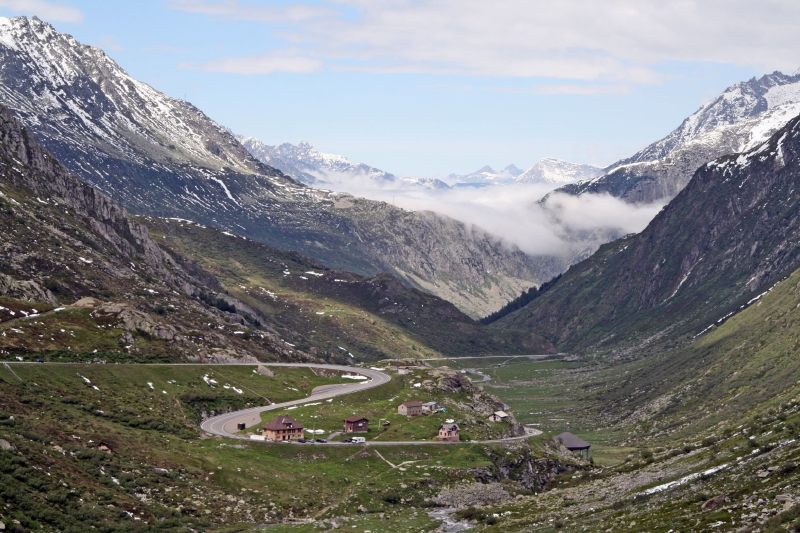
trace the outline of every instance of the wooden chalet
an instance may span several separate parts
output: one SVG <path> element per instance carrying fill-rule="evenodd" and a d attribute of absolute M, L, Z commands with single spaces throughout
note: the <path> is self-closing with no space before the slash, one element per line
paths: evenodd
<path fill-rule="evenodd" d="M 344 419 L 344 426 L 343 433 L 367 433 L 369 420 L 367 418 L 358 416 L 352 416 Z"/>

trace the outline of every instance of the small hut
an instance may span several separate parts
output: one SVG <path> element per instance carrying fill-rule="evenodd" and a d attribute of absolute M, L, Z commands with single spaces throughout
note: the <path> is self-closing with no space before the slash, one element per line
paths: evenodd
<path fill-rule="evenodd" d="M 368 419 L 364 417 L 356 416 L 352 416 L 344 419 L 344 433 L 368 433 Z"/>
<path fill-rule="evenodd" d="M 430 414 L 436 412 L 439 408 L 439 406 L 437 402 L 433 401 L 428 401 L 430 402 L 426 402 L 422 403 L 422 413 L 425 414 Z"/>
<path fill-rule="evenodd" d="M 490 421 L 495 422 L 503 422 L 509 420 L 509 414 L 504 411 L 496 411 L 489 416 Z"/>
<path fill-rule="evenodd" d="M 590 451 L 591 445 L 580 438 L 569 432 L 564 432 L 556 436 L 554 440 L 562 445 L 571 452 L 578 452 L 579 457 L 584 458 L 584 451 L 587 462 L 590 458 Z"/>
<path fill-rule="evenodd" d="M 458 425 L 454 423 L 444 423 L 439 428 L 438 435 L 438 439 L 442 441 L 454 442 L 458 442 L 460 439 L 460 429 Z"/>
<path fill-rule="evenodd" d="M 422 414 L 422 402 L 414 400 L 402 403 L 398 407 L 398 414 L 405 416 L 418 416 Z"/>

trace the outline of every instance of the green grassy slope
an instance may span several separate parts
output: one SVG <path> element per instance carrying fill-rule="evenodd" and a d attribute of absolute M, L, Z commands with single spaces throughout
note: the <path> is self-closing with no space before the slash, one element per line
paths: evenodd
<path fill-rule="evenodd" d="M 716 325 L 687 346 L 629 363 L 576 370 L 536 368 L 543 363 L 515 361 L 498 368 L 481 370 L 494 376 L 490 390 L 508 390 L 511 406 L 529 406 L 545 427 L 559 423 L 551 415 L 572 421 L 572 430 L 588 439 L 604 467 L 584 476 L 564 476 L 556 491 L 483 511 L 485 517 L 497 512 L 502 518 L 486 530 L 511 531 L 600 530 L 657 532 L 722 530 L 765 531 L 795 531 L 800 525 L 800 402 L 800 270 L 796 271 L 742 311 Z M 678 483 L 648 495 L 641 494 L 670 482 Z M 542 399 L 536 391 L 560 391 L 561 395 L 555 394 Z M 611 443 L 619 445 L 617 460 L 612 462 Z M 527 390 L 525 383 L 537 381 L 535 389 Z M 719 473 L 702 473 L 721 466 Z"/>
<path fill-rule="evenodd" d="M 649 358 L 641 363 L 626 368 L 625 379 L 603 397 L 610 410 L 619 410 L 641 420 L 639 425 L 652 431 L 669 431 L 696 432 L 720 423 L 729 425 L 745 414 L 757 414 L 800 395 L 800 269 L 744 310 L 699 337 L 689 346 Z"/>
<path fill-rule="evenodd" d="M 485 328 L 462 313 L 453 305 L 422 291 L 407 288 L 389 275 L 366 278 L 350 273 L 330 270 L 312 260 L 189 222 L 149 218 L 144 220 L 157 241 L 185 260 L 198 265 L 218 279 L 228 293 L 245 302 L 285 337 L 304 347 L 316 346 L 333 353 L 341 351 L 354 353 L 361 358 L 431 357 L 438 354 L 465 355 L 480 353 L 538 353 L 551 348 L 535 334 L 499 333 Z"/>
<path fill-rule="evenodd" d="M 0 519 L 12 530 L 39 530 L 85 531 L 92 527 L 120 530 L 242 530 L 292 519 L 331 519 L 351 515 L 348 524 L 381 524 L 389 531 L 432 529 L 437 524 L 426 516 L 430 498 L 445 485 L 491 475 L 496 458 L 507 458 L 507 451 L 485 446 L 414 446 L 369 450 L 358 446 L 331 448 L 237 441 L 202 437 L 198 424 L 202 412 L 302 397 L 317 385 L 339 381 L 336 377 L 314 375 L 310 370 L 274 368 L 272 378 L 254 373 L 255 367 L 107 365 L 70 364 L 56 365 L 0 365 Z M 463 399 L 456 392 L 449 401 Z"/>

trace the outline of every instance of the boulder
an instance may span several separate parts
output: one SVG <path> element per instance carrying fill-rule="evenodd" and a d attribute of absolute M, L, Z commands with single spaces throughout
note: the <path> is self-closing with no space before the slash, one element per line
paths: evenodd
<path fill-rule="evenodd" d="M 702 504 L 701 509 L 704 512 L 715 510 L 721 507 L 728 502 L 728 497 L 725 495 L 718 495 L 709 499 Z"/>

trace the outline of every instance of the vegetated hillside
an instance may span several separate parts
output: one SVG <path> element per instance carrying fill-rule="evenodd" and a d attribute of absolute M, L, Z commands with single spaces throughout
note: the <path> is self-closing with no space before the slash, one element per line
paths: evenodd
<path fill-rule="evenodd" d="M 624 378 L 602 397 L 605 413 L 617 413 L 621 423 L 630 423 L 633 434 L 641 436 L 645 431 L 656 436 L 692 435 L 721 425 L 729 427 L 743 416 L 764 415 L 769 410 L 796 399 L 800 391 L 800 268 L 787 279 L 781 282 L 748 307 L 694 340 L 690 345 L 649 358 L 641 364 L 626 366 Z"/>
<path fill-rule="evenodd" d="M 527 328 L 543 335 L 561 350 L 591 351 L 625 347 L 633 349 L 627 355 L 636 355 L 640 349 L 679 342 L 692 337 L 742 307 L 800 266 L 800 118 L 795 118 L 763 144 L 744 154 L 725 156 L 698 169 L 688 186 L 659 214 L 643 232 L 606 245 L 590 258 L 574 266 L 547 290 L 527 305 L 494 323 L 498 328 Z"/>
<path fill-rule="evenodd" d="M 499 238 L 456 221 L 430 213 L 409 212 L 384 203 L 308 188 L 250 156 L 234 136 L 187 102 L 170 98 L 130 76 L 99 49 L 81 44 L 37 18 L 0 19 L 0 99 L 68 169 L 137 214 L 185 218 L 256 239 L 281 249 L 294 250 L 332 267 L 367 275 L 389 272 L 406 283 L 445 298 L 474 317 L 488 313 L 529 286 L 551 277 L 562 265 L 553 257 L 533 257 L 503 244 Z"/>
<path fill-rule="evenodd" d="M 619 450 L 628 452 L 622 463 L 593 471 L 591 475 L 575 476 L 554 491 L 483 509 L 485 516 L 500 515 L 497 527 L 504 531 L 537 531 L 540 524 L 555 523 L 565 530 L 610 531 L 660 531 L 667 526 L 679 531 L 796 531 L 800 514 L 800 400 L 800 268 L 751 305 L 683 347 L 630 363 L 600 366 L 576 386 L 563 387 L 574 404 L 581 404 L 584 418 L 596 424 L 589 440 L 595 444 L 599 436 L 614 435 Z M 566 504 L 571 512 L 564 516 Z"/>
<path fill-rule="evenodd" d="M 671 199 L 685 187 L 695 170 L 705 163 L 724 155 L 748 150 L 760 144 L 800 112 L 800 74 L 791 75 L 776 72 L 733 85 L 716 98 L 703 106 L 667 136 L 630 157 L 608 166 L 604 175 L 590 180 L 565 186 L 558 191 L 576 195 L 587 193 L 606 193 L 634 202 L 648 203 Z"/>
<path fill-rule="evenodd" d="M 198 423 L 203 413 L 303 398 L 315 387 L 341 380 L 309 370 L 252 366 L 170 365 L 25 364 L 0 366 L 0 519 L 12 531 L 154 530 L 175 532 L 224 530 L 249 531 L 271 526 L 294 529 L 293 519 L 316 520 L 321 530 L 348 529 L 410 533 L 435 530 L 440 522 L 428 517 L 432 499 L 451 486 L 471 485 L 482 492 L 502 485 L 501 494 L 538 493 L 565 469 L 574 469 L 574 460 L 547 454 L 539 442 L 534 453 L 528 446 L 476 445 L 421 445 L 374 448 L 363 447 L 275 444 L 204 437 Z M 328 402 L 306 404 L 291 413 L 331 432 L 341 429 L 342 416 L 323 417 L 328 410 L 360 412 L 358 407 L 377 395 L 378 406 L 395 410 L 400 398 L 391 399 L 391 393 L 411 394 L 413 379 L 425 383 L 423 390 L 412 389 L 451 407 L 454 416 L 470 418 L 475 434 L 510 431 L 509 423 L 489 423 L 486 416 L 497 404 L 456 372 L 418 367 L 412 375 L 396 376 L 385 387 Z M 406 430 L 428 438 L 437 431 L 433 423 L 447 414 L 404 419 Z M 382 430 L 378 420 L 371 421 L 370 436 L 377 436 Z"/>
<path fill-rule="evenodd" d="M 102 193 L 67 173 L 53 157 L 39 146 L 6 109 L 0 109 L 0 235 L 0 353 L 26 354 L 31 353 L 70 357 L 191 359 L 268 358 L 309 358 L 307 354 L 289 348 L 281 338 L 264 328 L 254 310 L 224 293 L 214 278 L 206 273 L 187 271 L 151 239 L 146 228 L 129 218 L 126 212 Z"/>
<path fill-rule="evenodd" d="M 352 273 L 330 270 L 317 262 L 294 253 L 279 251 L 261 243 L 184 220 L 147 218 L 142 221 L 149 226 L 154 237 L 179 260 L 196 264 L 219 279 L 226 292 L 256 311 L 259 317 L 284 336 L 300 337 L 333 353 L 354 354 L 358 357 L 432 357 L 438 353 L 458 356 L 486 353 L 543 353 L 551 350 L 549 344 L 535 334 L 493 331 L 481 326 L 449 303 L 425 292 L 406 287 L 388 274 L 367 278 Z"/>

